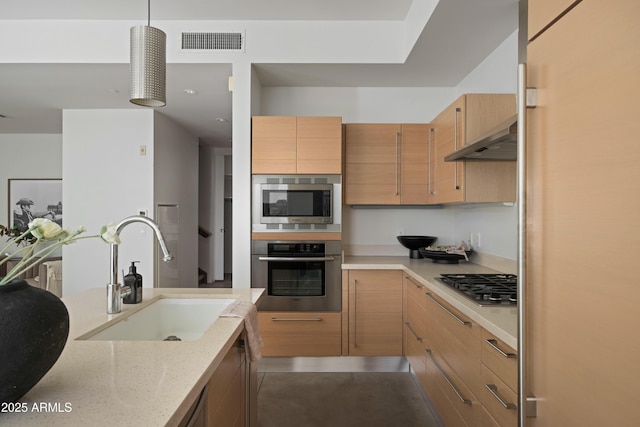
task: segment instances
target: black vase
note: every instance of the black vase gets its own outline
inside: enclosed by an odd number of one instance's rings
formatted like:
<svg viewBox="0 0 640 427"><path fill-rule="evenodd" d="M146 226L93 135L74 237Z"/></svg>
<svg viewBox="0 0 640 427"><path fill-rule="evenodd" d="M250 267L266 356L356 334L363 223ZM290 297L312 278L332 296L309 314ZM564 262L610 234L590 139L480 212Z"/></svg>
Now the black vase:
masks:
<svg viewBox="0 0 640 427"><path fill-rule="evenodd" d="M0 287L0 402L15 402L27 393L50 369L58 359L65 345L69 331L69 315L65 305L57 296L47 291L30 285L22 280L14 280Z"/></svg>

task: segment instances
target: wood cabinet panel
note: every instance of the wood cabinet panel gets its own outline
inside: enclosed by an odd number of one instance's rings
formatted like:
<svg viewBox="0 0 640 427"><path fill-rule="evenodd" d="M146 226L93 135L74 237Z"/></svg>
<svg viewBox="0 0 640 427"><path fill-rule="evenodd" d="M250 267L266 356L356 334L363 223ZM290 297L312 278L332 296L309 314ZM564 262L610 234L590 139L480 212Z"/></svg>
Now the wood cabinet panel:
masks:
<svg viewBox="0 0 640 427"><path fill-rule="evenodd" d="M528 39L530 40L555 20L573 5L579 2L581 0L528 0Z"/></svg>
<svg viewBox="0 0 640 427"><path fill-rule="evenodd" d="M403 343L402 303L402 275L400 271L392 270L349 270L349 355L356 356L401 356Z"/></svg>
<svg viewBox="0 0 640 427"><path fill-rule="evenodd" d="M341 140L342 136L342 118L337 116L297 116L297 138L317 138L326 139Z"/></svg>
<svg viewBox="0 0 640 427"><path fill-rule="evenodd" d="M456 374L454 370L448 366L444 358L435 350L429 349L428 356L426 359L426 368L427 382L434 384L430 387L431 392L427 391L430 397L434 403L439 414L447 426L477 426L480 420L480 414L482 406L471 391L465 384Z"/></svg>
<svg viewBox="0 0 640 427"><path fill-rule="evenodd" d="M346 124L345 128L345 204L427 204L429 200L428 182L429 176L429 126L425 124Z"/></svg>
<svg viewBox="0 0 640 427"><path fill-rule="evenodd" d="M263 356L340 356L342 351L341 326L341 313L325 312L258 312L258 318L259 326L264 344L262 352Z"/></svg>
<svg viewBox="0 0 640 427"><path fill-rule="evenodd" d="M252 173L268 174L272 173L299 174L342 174L342 126L340 117L302 117L254 116L252 120Z"/></svg>
<svg viewBox="0 0 640 427"><path fill-rule="evenodd" d="M443 159L451 153L490 131L502 122L516 114L515 96L511 94L468 94L460 97L435 118L432 123L433 131L433 145L434 155L430 165L432 176L431 191L433 195L432 201L436 203L493 202L515 201L516 191L516 163L512 161L447 162Z"/></svg>
<svg viewBox="0 0 640 427"><path fill-rule="evenodd" d="M518 365L517 352L506 344L484 329L482 331L482 340L481 353L482 363L488 367L492 371L513 390L517 392L517 377Z"/></svg>
<svg viewBox="0 0 640 427"><path fill-rule="evenodd" d="M487 367L483 364L482 369L482 388L480 398L486 409L501 427L515 427L518 425L517 394ZM489 388L493 389L490 392Z"/></svg>
<svg viewBox="0 0 640 427"><path fill-rule="evenodd" d="M640 38L640 28L637 24L639 2L632 0L614 2L582 1L528 46L528 86L538 89L538 107L528 110L527 171L527 305L528 392L538 397L537 418L529 420L528 426L633 426L637 424L637 403L640 392L640 348L637 339L630 339L630 332L638 322L639 287L633 266L637 261L635 252L619 248L637 248L640 225L635 219L640 208L640 180L637 107L640 67L637 42ZM567 243L585 231L599 238L597 244L586 246L577 257L566 252ZM602 298L608 289L614 289L618 298Z"/></svg>
<svg viewBox="0 0 640 427"><path fill-rule="evenodd" d="M400 173L400 204L425 204L429 203L429 190L428 186L429 170L429 140L430 126L426 124L402 124L401 152Z"/></svg>
<svg viewBox="0 0 640 427"><path fill-rule="evenodd" d="M207 425L244 426L245 422L246 393L245 382L246 378L244 372L245 368L246 358L244 351L236 344L229 351L210 379L207 402Z"/></svg>
<svg viewBox="0 0 640 427"><path fill-rule="evenodd" d="M342 128L341 117L297 117L297 173L308 174L342 174Z"/></svg>
<svg viewBox="0 0 640 427"><path fill-rule="evenodd" d="M448 364L473 392L476 396L479 395L480 385L481 349L480 343L481 333L481 327L467 318L450 305L431 293L427 300L427 310L429 314L429 320L426 333L427 338L432 345L446 360Z"/></svg>
<svg viewBox="0 0 640 427"><path fill-rule="evenodd" d="M295 116L254 116L252 119L252 135L262 138L277 138L295 139L297 136L297 121Z"/></svg>

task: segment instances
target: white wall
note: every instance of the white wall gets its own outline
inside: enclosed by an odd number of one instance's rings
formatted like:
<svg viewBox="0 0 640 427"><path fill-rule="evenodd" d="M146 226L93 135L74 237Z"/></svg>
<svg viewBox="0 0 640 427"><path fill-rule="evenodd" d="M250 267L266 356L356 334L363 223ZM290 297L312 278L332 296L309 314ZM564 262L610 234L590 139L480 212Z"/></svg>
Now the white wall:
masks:
<svg viewBox="0 0 640 427"><path fill-rule="evenodd" d="M64 187L63 202L65 209L65 226L74 228L83 224L87 229L87 234L98 233L101 226L112 222L116 223L128 216L136 214L138 209L146 209L150 215L154 212L153 199L153 163L154 155L153 132L153 110L63 110L63 177ZM104 287L109 281L110 270L109 259L109 245L97 238L65 247L63 251L63 266L64 272L63 295L69 295L93 287ZM143 224L129 225L121 234L122 244L119 249L120 272L125 269L130 261L141 261L138 271L143 277L144 286L148 286L153 283L153 244L152 236ZM139 145L147 145L147 156L139 156Z"/></svg>
<svg viewBox="0 0 640 427"><path fill-rule="evenodd" d="M58 179L62 178L62 135L56 134L0 134L0 224L8 226L9 221L8 214L9 210L13 210L16 206L8 206L8 180L18 178L33 178Z"/></svg>
<svg viewBox="0 0 640 427"><path fill-rule="evenodd" d="M180 208L180 231L181 240L179 248L181 285L197 287L197 138L193 137L164 117L150 109L124 110L63 110L63 178L64 186L65 226L75 228L83 224L87 229L87 235L98 233L101 226L112 222L116 223L145 209L153 220L156 203L178 204ZM63 253L64 282L63 294L67 295L93 287L104 287L110 281L109 245L97 238L65 247ZM133 223L122 230L119 251L119 279L130 261L140 261L138 272L142 275L145 288L153 286L155 277L154 264L155 243L153 233L146 225ZM140 145L146 145L146 156L139 155Z"/></svg>
<svg viewBox="0 0 640 427"><path fill-rule="evenodd" d="M178 245L174 260L178 265L178 280L174 287L197 287L198 255L198 138L191 134L161 113L155 112L154 117L154 159L153 163L154 171L154 209L159 205L178 205Z"/></svg>

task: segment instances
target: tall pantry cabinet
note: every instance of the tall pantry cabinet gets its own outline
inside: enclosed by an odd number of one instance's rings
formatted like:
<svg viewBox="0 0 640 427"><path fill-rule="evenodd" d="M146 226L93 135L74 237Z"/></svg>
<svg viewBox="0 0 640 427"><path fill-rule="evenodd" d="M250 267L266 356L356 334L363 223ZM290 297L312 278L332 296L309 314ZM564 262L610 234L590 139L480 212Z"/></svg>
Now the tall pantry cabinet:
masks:
<svg viewBox="0 0 640 427"><path fill-rule="evenodd" d="M640 96L640 27L637 23L640 7L638 0L578 1L566 10L559 7L573 2L549 0L529 0L529 44L527 50L527 86L537 89L537 108L527 109L526 192L526 326L526 393L537 398L537 417L526 419L526 426L638 426L637 405L640 394L640 342L638 336L640 289L635 267L640 241L640 150L637 100Z"/></svg>

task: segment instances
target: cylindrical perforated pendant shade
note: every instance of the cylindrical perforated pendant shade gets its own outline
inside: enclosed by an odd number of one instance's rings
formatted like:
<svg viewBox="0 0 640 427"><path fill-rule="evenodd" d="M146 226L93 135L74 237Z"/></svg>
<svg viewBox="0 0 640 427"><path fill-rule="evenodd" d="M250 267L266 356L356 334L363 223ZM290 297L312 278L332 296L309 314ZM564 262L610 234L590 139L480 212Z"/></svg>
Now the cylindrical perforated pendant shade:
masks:
<svg viewBox="0 0 640 427"><path fill-rule="evenodd" d="M160 107L166 105L166 35L163 31L153 27L140 25L132 27L130 31L130 102L139 105L150 107Z"/></svg>

